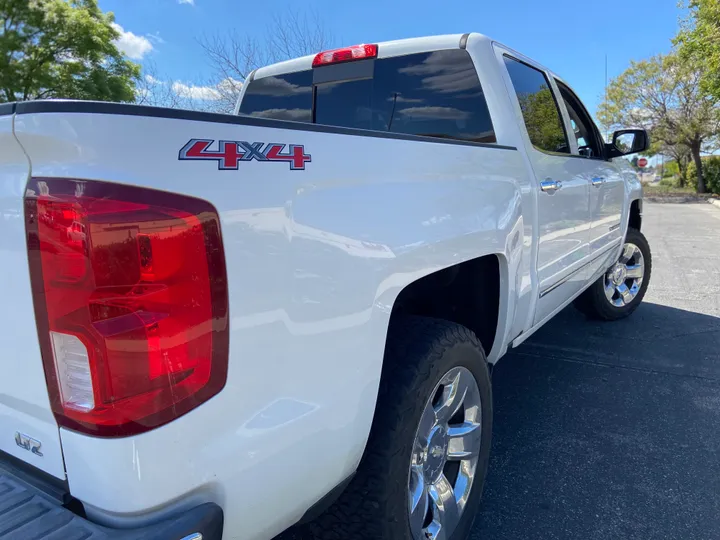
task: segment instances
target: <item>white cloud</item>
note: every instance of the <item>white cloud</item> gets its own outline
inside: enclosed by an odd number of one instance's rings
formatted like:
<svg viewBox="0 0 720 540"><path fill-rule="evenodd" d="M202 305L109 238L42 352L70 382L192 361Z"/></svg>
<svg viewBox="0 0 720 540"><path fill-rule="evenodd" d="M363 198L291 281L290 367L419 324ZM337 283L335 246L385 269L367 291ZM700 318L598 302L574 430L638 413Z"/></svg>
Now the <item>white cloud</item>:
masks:
<svg viewBox="0 0 720 540"><path fill-rule="evenodd" d="M154 43L159 44L164 44L165 40L161 37L159 31L157 31L153 34L148 34L146 35L147 39L148 39Z"/></svg>
<svg viewBox="0 0 720 540"><path fill-rule="evenodd" d="M178 0L178 3L181 4L195 5L195 0Z"/></svg>
<svg viewBox="0 0 720 540"><path fill-rule="evenodd" d="M174 82L171 89L179 96L187 97L194 100L212 101L220 99L220 92L215 87L209 86L199 86L192 84L188 85L180 82Z"/></svg>
<svg viewBox="0 0 720 540"><path fill-rule="evenodd" d="M433 106L428 106L424 107L413 107L404 109L400 111L400 114L414 119L441 120L465 120L469 118L470 113L453 107Z"/></svg>
<svg viewBox="0 0 720 540"><path fill-rule="evenodd" d="M149 74L146 74L145 77L146 82L152 85L161 84L165 84L160 80L153 76Z"/></svg>
<svg viewBox="0 0 720 540"><path fill-rule="evenodd" d="M209 101L215 101L232 96L238 95L243 82L228 78L221 81L216 86L204 86L192 84L187 84L177 81L172 84L172 90L176 95L194 100Z"/></svg>
<svg viewBox="0 0 720 540"><path fill-rule="evenodd" d="M308 122L311 121L311 113L310 109L280 109L277 108L273 109L251 112L250 116L262 118L267 118L287 120L298 121L304 121Z"/></svg>
<svg viewBox="0 0 720 540"><path fill-rule="evenodd" d="M424 100L419 98L407 98L397 94L393 97L388 97L386 101L397 103L423 103Z"/></svg>
<svg viewBox="0 0 720 540"><path fill-rule="evenodd" d="M282 78L270 77L261 78L262 84L257 86L255 91L259 94L277 97L284 97L290 94L300 94L312 92L312 85L306 86L302 86L291 83ZM329 91L334 83L318 86L318 91L322 92Z"/></svg>
<svg viewBox="0 0 720 540"><path fill-rule="evenodd" d="M114 42L120 51L133 60L140 60L153 49L153 45L146 37L137 35L129 31L125 31L119 24L113 23L112 26L120 35L118 39Z"/></svg>
<svg viewBox="0 0 720 540"><path fill-rule="evenodd" d="M423 88L444 93L452 93L474 89L478 87L477 75L473 66L468 66L466 59L463 55L453 55L449 49L432 53L420 64L399 69L399 72L406 75L421 77Z"/></svg>
<svg viewBox="0 0 720 540"><path fill-rule="evenodd" d="M225 93L231 92L232 93L239 92L242 87L243 82L231 78L227 78L218 83L217 88L221 91Z"/></svg>

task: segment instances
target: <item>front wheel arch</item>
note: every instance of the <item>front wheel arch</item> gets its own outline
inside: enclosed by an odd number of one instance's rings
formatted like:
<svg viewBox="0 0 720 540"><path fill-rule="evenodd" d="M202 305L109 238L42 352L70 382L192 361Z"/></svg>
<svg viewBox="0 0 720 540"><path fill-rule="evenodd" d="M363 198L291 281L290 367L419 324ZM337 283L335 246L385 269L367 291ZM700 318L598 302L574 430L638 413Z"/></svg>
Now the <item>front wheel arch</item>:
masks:
<svg viewBox="0 0 720 540"><path fill-rule="evenodd" d="M631 202L630 207L628 221L628 228L636 229L637 231L641 231L642 223L642 199L636 199Z"/></svg>

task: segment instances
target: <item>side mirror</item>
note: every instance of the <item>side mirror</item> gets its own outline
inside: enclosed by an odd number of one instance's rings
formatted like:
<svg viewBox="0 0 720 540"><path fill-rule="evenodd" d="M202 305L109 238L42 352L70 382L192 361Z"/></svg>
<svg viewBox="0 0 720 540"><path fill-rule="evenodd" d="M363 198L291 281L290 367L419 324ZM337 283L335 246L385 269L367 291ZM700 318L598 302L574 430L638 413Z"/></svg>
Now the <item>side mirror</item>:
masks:
<svg viewBox="0 0 720 540"><path fill-rule="evenodd" d="M606 144L607 154L609 158L613 158L631 154L643 152L649 148L649 138L645 129L625 129L614 132L611 144Z"/></svg>

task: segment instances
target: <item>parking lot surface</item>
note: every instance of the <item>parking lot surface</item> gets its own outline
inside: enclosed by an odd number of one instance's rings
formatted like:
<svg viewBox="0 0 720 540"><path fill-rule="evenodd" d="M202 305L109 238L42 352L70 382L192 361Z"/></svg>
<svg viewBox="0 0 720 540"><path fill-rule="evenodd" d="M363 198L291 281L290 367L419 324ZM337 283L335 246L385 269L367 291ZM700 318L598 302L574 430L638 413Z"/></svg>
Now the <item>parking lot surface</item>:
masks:
<svg viewBox="0 0 720 540"><path fill-rule="evenodd" d="M644 538L703 539L720 538L720 209L708 204L646 204L643 227L653 254L653 269L650 287L643 303L630 319L614 323L588 322L571 307L559 314L534 336L499 362L493 376L494 398L494 440L489 473L480 512L471 539L568 538Z"/></svg>

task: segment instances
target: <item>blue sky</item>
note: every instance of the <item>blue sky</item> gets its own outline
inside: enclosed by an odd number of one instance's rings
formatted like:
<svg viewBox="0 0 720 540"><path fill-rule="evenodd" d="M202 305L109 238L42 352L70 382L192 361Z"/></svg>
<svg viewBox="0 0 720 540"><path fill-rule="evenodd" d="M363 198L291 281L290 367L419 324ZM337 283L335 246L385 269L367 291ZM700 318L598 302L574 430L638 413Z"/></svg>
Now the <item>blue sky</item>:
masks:
<svg viewBox="0 0 720 540"><path fill-rule="evenodd" d="M329 0L319 0L300 6L312 6L334 37L337 46L447 33L481 32L543 63L569 82L593 113L602 98L604 83L604 61L607 53L610 78L620 74L630 61L669 51L682 13L675 0L609 0L582 2L567 0L480 0L441 3L436 0L365 0L360 2ZM253 36L262 36L272 13L298 9L298 3L276 0L261 2L244 2L237 0L99 0L102 9L115 12L117 22L124 32L123 45L139 63L152 62L164 77L187 84L202 84L212 76L207 61L196 40L204 35L221 34L230 30Z"/></svg>

